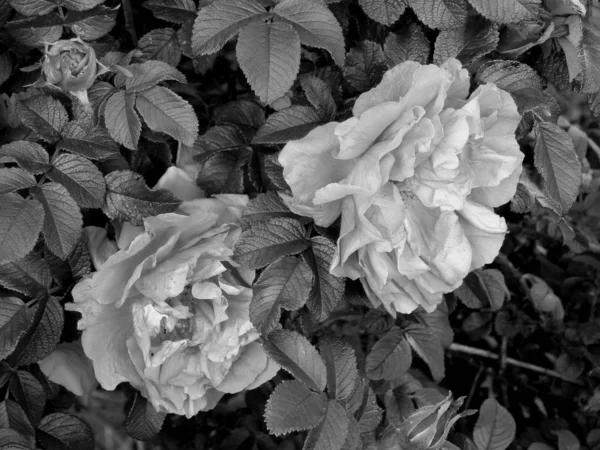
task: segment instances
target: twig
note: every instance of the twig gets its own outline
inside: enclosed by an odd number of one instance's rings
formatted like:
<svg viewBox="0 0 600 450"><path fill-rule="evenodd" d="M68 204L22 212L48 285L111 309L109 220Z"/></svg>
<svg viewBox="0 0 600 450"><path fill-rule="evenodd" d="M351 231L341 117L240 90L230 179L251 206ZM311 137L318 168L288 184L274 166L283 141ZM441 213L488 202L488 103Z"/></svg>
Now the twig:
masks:
<svg viewBox="0 0 600 450"><path fill-rule="evenodd" d="M122 0L123 11L124 15L125 23L125 28L131 36L132 42L134 47L137 47L138 43L137 37L134 26L134 22L133 13L131 5L130 0Z"/></svg>
<svg viewBox="0 0 600 450"><path fill-rule="evenodd" d="M511 358L507 356L506 361L507 365L518 367L549 376L583 387L583 383L577 380L569 379L556 371L538 366ZM499 355L489 351L455 343L452 343L449 348L450 351L478 356L489 359L497 360L501 358Z"/></svg>

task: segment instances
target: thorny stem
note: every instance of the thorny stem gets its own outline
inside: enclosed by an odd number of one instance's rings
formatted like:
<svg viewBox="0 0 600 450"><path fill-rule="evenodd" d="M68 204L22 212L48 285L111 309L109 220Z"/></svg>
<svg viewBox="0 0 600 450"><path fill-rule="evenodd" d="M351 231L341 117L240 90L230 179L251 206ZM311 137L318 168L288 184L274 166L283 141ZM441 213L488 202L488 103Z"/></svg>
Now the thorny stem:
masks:
<svg viewBox="0 0 600 450"><path fill-rule="evenodd" d="M138 43L137 36L133 25L134 21L133 17L133 13L130 0L123 0L122 3L125 22L125 29L127 30L131 37L134 47L137 47Z"/></svg>
<svg viewBox="0 0 600 450"><path fill-rule="evenodd" d="M569 379L556 371L538 366L511 358L507 356L505 364L525 369L562 380L583 387L583 383L577 380ZM500 359L499 355L489 351L455 343L452 343L449 348L450 351L483 357L484 358L496 360Z"/></svg>

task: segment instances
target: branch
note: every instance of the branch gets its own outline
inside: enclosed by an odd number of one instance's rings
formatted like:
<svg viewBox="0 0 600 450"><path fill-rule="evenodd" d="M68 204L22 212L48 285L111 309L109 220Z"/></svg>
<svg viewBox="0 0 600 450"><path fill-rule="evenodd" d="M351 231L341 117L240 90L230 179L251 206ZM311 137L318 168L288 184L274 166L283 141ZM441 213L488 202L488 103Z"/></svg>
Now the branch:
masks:
<svg viewBox="0 0 600 450"><path fill-rule="evenodd" d="M583 387L583 383L577 380L572 380L553 370L545 368L511 358L507 356L505 364L526 369L541 374L549 376ZM484 358L496 360L500 359L499 355L489 351L455 343L452 343L449 348L450 351L483 357Z"/></svg>

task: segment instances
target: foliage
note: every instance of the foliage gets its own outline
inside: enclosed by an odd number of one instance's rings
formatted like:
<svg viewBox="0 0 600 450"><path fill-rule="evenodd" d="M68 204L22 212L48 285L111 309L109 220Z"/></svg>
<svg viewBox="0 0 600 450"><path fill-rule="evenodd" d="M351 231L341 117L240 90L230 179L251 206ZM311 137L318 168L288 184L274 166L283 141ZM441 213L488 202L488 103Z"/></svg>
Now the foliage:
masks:
<svg viewBox="0 0 600 450"><path fill-rule="evenodd" d="M600 286L600 6L596 0L146 0L0 0L0 359L0 449L51 449L133 448L133 438L148 441L150 448L303 448L307 450L402 449L600 449L600 313L596 305ZM421 309L394 318L381 308L372 308L358 281L330 274L341 223L323 228L289 210L284 198L291 193L276 157L283 144L303 137L320 124L348 119L357 95L377 85L386 70L406 61L437 64L456 57L471 74L471 89L489 82L510 93L523 117L516 134L526 159L514 199L496 210L510 225L501 253L490 266L472 271L433 313ZM51 355L59 344L78 341L77 315L63 311L74 285L95 267L88 227L97 227L116 240L123 226L140 226L149 217L175 211L182 201L170 191L153 186L171 165L183 167L205 194L247 194L250 198L240 220L243 228L230 262L257 271L249 315L265 350L283 369L274 379L251 391L226 396L215 408L188 419L155 411L145 398L127 384L80 399L49 379L38 363ZM84 96L56 86L42 76L43 50L56 41L75 37L93 48L100 68Z"/></svg>

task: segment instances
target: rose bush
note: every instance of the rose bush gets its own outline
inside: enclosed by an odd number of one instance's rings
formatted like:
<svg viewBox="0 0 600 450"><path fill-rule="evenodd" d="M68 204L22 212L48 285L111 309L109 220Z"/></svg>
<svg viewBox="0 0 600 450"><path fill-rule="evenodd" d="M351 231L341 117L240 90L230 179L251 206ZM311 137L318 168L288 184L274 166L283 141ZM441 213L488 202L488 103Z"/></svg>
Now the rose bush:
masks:
<svg viewBox="0 0 600 450"><path fill-rule="evenodd" d="M97 76L108 70L97 59L94 49L78 37L73 39L61 40L46 45L42 65L42 69L45 79L48 83L59 87L65 92L69 92L78 98L84 106L89 107L87 91L93 84Z"/></svg>
<svg viewBox="0 0 600 450"><path fill-rule="evenodd" d="M419 306L430 312L441 302L443 293L455 290L470 271L492 261L498 253L507 230L504 219L495 214L493 208L508 202L514 194L522 168L523 156L513 134L521 118L510 95L493 84L481 85L469 96L469 75L456 59L450 59L440 67L408 61L388 71L379 85L358 98L353 109L353 117L341 123L333 122L316 128L302 139L287 143L279 157L284 176L292 191L292 197L283 196L293 212L313 218L318 226L328 227L341 215L341 228L336 253L330 270L334 275L360 279L371 302L376 306L383 304L391 314L409 313Z"/></svg>
<svg viewBox="0 0 600 450"><path fill-rule="evenodd" d="M117 243L128 243L102 263L97 272L77 284L73 291L73 302L66 307L83 314L77 326L83 331L82 340L85 353L93 362L96 376L103 388L112 390L121 382L130 382L159 410L191 417L199 411L213 408L222 395L256 387L274 376L279 367L266 354L257 340L259 336L248 318L254 272L240 268L231 260L232 248L242 231L236 224L248 199L243 195L220 195L213 198L200 198L183 202L177 212L146 218L143 228L123 227ZM162 188L174 185L177 193L194 191L195 186L182 170L172 168L159 183ZM182 188L182 179L191 182L189 190Z"/></svg>

